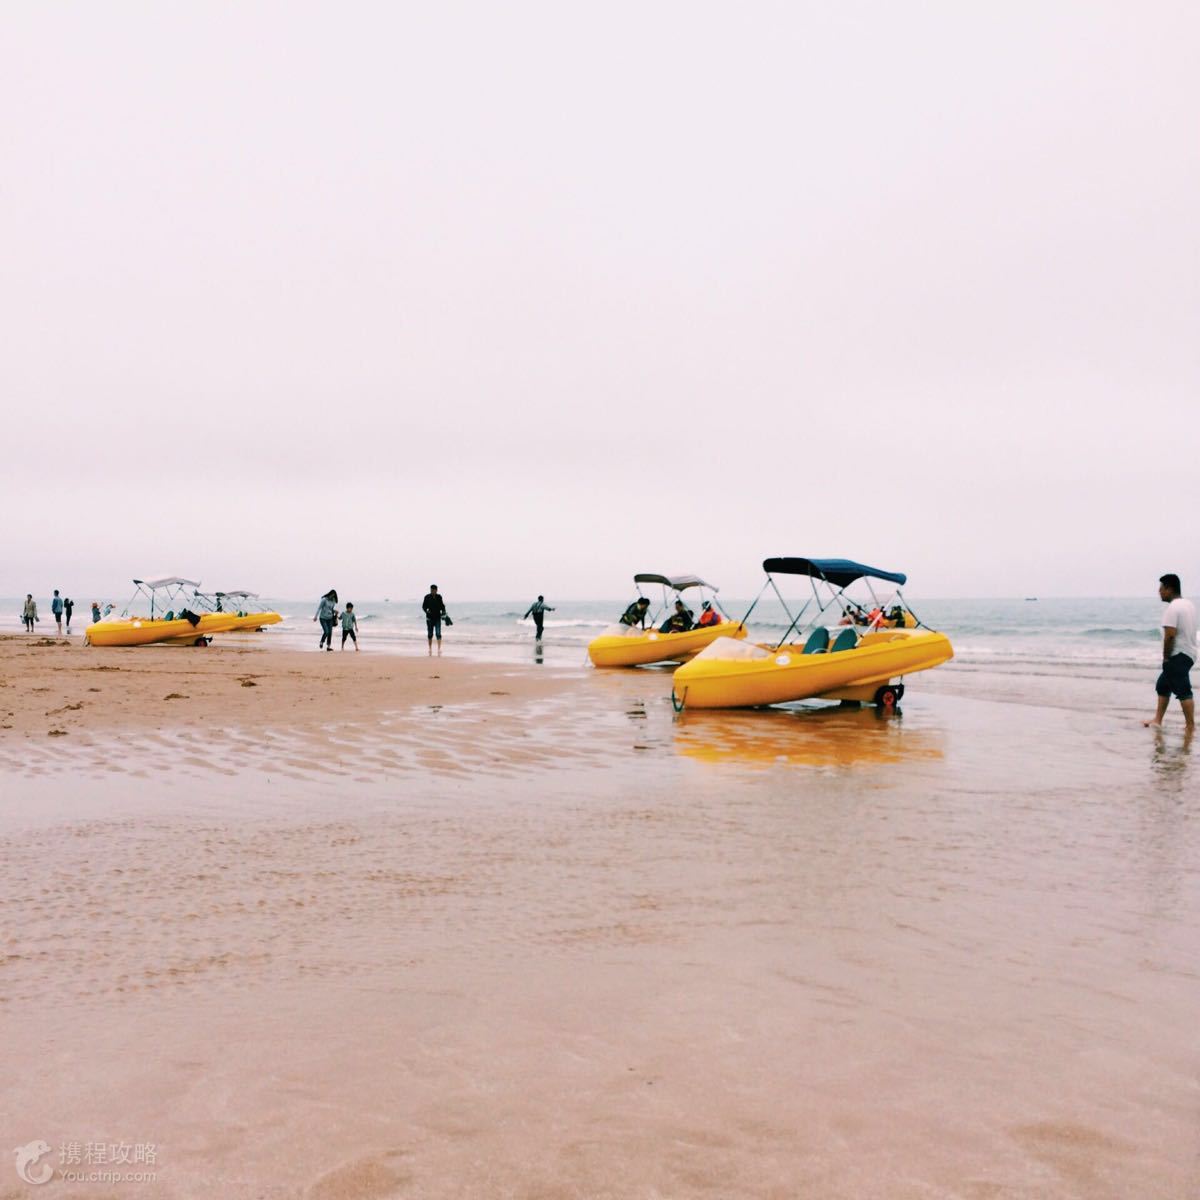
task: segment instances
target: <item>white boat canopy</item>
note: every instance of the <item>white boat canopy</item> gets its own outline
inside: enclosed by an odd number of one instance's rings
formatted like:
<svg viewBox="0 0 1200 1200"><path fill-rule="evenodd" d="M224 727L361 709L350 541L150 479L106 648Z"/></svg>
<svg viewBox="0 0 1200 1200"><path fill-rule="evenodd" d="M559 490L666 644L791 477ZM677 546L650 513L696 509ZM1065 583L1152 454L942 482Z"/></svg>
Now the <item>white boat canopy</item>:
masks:
<svg viewBox="0 0 1200 1200"><path fill-rule="evenodd" d="M639 573L634 576L634 583L643 583L660 584L676 591L681 591L694 587L703 587L715 593L719 590L716 586L708 583L696 575L667 576L653 573Z"/></svg>
<svg viewBox="0 0 1200 1200"><path fill-rule="evenodd" d="M151 580L134 579L133 582L138 585L154 589L178 585L199 587L199 581L194 581L180 577L165 577Z"/></svg>
<svg viewBox="0 0 1200 1200"><path fill-rule="evenodd" d="M243 599L248 598L258 598L258 593L246 590L230 590L228 591L219 591L215 594L219 596Z"/></svg>

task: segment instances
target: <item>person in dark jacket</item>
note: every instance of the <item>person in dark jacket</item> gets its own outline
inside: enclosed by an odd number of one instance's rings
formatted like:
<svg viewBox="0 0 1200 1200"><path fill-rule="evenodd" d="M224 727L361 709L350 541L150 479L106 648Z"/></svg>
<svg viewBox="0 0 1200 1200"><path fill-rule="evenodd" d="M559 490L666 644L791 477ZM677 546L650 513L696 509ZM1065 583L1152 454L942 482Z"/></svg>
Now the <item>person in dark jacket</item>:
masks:
<svg viewBox="0 0 1200 1200"><path fill-rule="evenodd" d="M640 596L637 601L630 604L619 619L619 624L627 626L640 626L644 628L646 617L649 611L650 603L648 599Z"/></svg>
<svg viewBox="0 0 1200 1200"><path fill-rule="evenodd" d="M674 606L674 610L660 628L661 633L673 633L689 631L693 626L693 612L685 606L681 599L677 599Z"/></svg>
<svg viewBox="0 0 1200 1200"><path fill-rule="evenodd" d="M536 601L531 605L522 619L532 616L535 626L535 641L542 641L543 635L544 613L554 611L554 607L545 605L544 596L539 594Z"/></svg>
<svg viewBox="0 0 1200 1200"><path fill-rule="evenodd" d="M427 627L428 653L432 656L434 639L437 639L437 652L440 657L442 650L442 623L450 624L443 598L439 592L436 584L431 584L429 592L422 601L422 609L425 615Z"/></svg>

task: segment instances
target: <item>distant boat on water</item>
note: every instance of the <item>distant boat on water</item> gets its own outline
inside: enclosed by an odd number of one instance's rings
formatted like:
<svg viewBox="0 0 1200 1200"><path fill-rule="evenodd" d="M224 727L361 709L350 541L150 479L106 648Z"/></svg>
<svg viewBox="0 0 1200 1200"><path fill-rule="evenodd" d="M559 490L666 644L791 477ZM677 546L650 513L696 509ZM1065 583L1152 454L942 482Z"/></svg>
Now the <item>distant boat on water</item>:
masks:
<svg viewBox="0 0 1200 1200"><path fill-rule="evenodd" d="M1025 597L1025 602L1036 602L1038 599L1038 597Z"/></svg>

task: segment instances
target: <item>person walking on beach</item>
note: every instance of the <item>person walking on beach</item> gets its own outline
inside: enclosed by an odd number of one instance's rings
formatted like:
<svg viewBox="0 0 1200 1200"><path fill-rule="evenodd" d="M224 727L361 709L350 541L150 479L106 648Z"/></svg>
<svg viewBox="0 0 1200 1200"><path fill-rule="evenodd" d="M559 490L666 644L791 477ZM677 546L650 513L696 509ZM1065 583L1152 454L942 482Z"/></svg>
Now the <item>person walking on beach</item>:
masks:
<svg viewBox="0 0 1200 1200"><path fill-rule="evenodd" d="M436 584L431 584L429 592L422 601L422 608L426 618L428 645L428 652L431 656L433 652L433 643L436 636L437 643L437 652L440 657L442 650L442 634L441 627L443 620L447 625L451 624L446 609L443 598L440 594Z"/></svg>
<svg viewBox="0 0 1200 1200"><path fill-rule="evenodd" d="M357 620L352 602L348 602L341 616L341 648L343 652L348 637L353 641L355 652L359 649L356 632L357 628Z"/></svg>
<svg viewBox="0 0 1200 1200"><path fill-rule="evenodd" d="M56 624L58 636L62 635L63 600L60 596L58 589L54 589L51 608Z"/></svg>
<svg viewBox="0 0 1200 1200"><path fill-rule="evenodd" d="M556 610L552 607L545 604L543 595L539 594L536 601L532 604L522 619L526 619L532 616L535 626L535 641L542 641L543 635L544 613Z"/></svg>
<svg viewBox="0 0 1200 1200"><path fill-rule="evenodd" d="M1181 597L1181 584L1178 575L1169 573L1160 578L1159 597L1167 606L1162 618L1163 638L1163 669L1156 683L1157 705L1155 717L1143 723L1148 727L1161 728L1172 694L1179 699L1188 733L1194 731L1194 702L1189 673L1197 658L1197 621L1194 603Z"/></svg>
<svg viewBox="0 0 1200 1200"><path fill-rule="evenodd" d="M319 650L324 649L332 652L332 636L338 599L336 591L332 589L321 597L313 620L320 622L322 634L319 644Z"/></svg>
<svg viewBox="0 0 1200 1200"><path fill-rule="evenodd" d="M25 627L28 632L33 632L35 623L38 623L37 606L31 594L27 594L27 597L23 607L22 617Z"/></svg>
<svg viewBox="0 0 1200 1200"><path fill-rule="evenodd" d="M66 633L70 636L72 615L74 607L74 601L69 598L65 598L63 602L63 607Z"/></svg>

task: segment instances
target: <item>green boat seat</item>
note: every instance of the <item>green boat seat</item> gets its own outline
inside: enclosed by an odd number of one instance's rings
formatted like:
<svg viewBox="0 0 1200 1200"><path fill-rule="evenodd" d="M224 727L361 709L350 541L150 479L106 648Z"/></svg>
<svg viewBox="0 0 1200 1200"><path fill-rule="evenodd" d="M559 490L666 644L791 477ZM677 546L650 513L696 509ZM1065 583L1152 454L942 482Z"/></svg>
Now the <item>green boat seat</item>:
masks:
<svg viewBox="0 0 1200 1200"><path fill-rule="evenodd" d="M811 632L804 645L802 653L807 655L826 652L829 647L829 634L827 628L819 626Z"/></svg>
<svg viewBox="0 0 1200 1200"><path fill-rule="evenodd" d="M854 649L857 645L858 641L858 633L852 628L846 628L840 632L830 647L830 653L837 653L843 651Z"/></svg>

